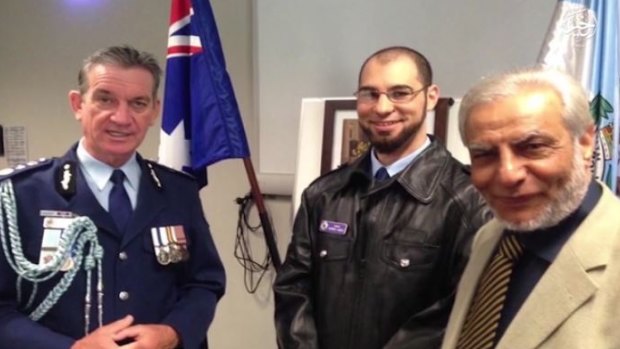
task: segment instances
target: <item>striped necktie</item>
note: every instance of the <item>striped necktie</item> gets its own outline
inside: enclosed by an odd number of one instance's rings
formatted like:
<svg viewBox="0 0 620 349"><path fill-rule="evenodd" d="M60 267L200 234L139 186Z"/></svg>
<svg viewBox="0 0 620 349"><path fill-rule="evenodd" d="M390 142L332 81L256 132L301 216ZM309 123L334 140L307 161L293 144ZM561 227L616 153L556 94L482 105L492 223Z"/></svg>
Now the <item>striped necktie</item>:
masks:
<svg viewBox="0 0 620 349"><path fill-rule="evenodd" d="M513 269L523 252L523 247L514 234L504 236L496 253L482 275L472 301L457 344L457 349L491 349L496 341L496 333Z"/></svg>

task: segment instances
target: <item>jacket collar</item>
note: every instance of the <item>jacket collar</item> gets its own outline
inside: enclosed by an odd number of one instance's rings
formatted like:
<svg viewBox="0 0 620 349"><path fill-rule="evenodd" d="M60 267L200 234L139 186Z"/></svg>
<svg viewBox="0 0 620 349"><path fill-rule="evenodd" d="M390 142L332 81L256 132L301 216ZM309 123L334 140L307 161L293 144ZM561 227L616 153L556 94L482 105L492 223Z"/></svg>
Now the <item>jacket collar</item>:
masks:
<svg viewBox="0 0 620 349"><path fill-rule="evenodd" d="M77 165L79 161L76 154L77 143L60 159L63 164L74 164L75 171L72 175L74 186L73 191L64 196L71 211L81 216L88 216L100 229L122 238L121 248L143 231L167 205L167 201L163 196L163 186L154 168L137 153L137 160L142 172L138 194L138 203L130 220L125 234L119 233L110 215L101 207L92 193ZM61 164L59 171L63 168Z"/></svg>
<svg viewBox="0 0 620 349"><path fill-rule="evenodd" d="M405 190L413 197L417 200L423 203L427 203L431 202L439 184L440 177L435 174L442 173L449 164L450 154L434 137L429 135L432 143L421 153L402 171L394 176L394 180L390 180L383 184L369 189L369 194L382 190L390 186L399 184ZM352 186L360 186L369 187L372 182L371 177L370 150L369 150L349 165L345 165L342 170L341 183L337 185L342 189Z"/></svg>

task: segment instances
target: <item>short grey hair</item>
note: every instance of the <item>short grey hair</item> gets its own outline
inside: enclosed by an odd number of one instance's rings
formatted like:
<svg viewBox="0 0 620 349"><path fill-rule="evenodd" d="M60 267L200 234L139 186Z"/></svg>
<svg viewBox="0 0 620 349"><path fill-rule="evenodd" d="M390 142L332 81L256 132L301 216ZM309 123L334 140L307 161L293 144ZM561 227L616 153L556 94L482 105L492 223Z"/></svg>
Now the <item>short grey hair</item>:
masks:
<svg viewBox="0 0 620 349"><path fill-rule="evenodd" d="M128 45L114 46L102 49L95 52L88 57L83 61L83 65L78 74L78 85L81 94L85 94L89 87L87 75L92 68L97 65L115 65L124 68L141 68L146 70L153 76L154 84L152 93L154 98L157 96L157 92L159 88L161 78L162 70L154 56L148 52L140 51Z"/></svg>
<svg viewBox="0 0 620 349"><path fill-rule="evenodd" d="M549 88L557 94L561 101L563 108L562 116L565 126L574 139L580 136L593 124L594 120L590 112L587 94L578 81L566 73L556 70L539 67L532 67L499 74L483 79L473 86L462 99L459 111L459 129L462 141L466 145L465 125L472 109L480 105L493 102L516 95L524 88L531 87L542 87Z"/></svg>

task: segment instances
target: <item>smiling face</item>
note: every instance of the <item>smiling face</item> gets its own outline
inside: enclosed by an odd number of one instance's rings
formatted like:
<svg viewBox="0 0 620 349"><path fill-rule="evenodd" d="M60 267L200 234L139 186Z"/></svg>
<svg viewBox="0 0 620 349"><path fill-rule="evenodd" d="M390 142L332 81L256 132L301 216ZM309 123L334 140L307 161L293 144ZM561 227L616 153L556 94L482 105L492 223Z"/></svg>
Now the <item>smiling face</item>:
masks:
<svg viewBox="0 0 620 349"><path fill-rule="evenodd" d="M591 177L589 166L594 144L594 127L590 128L576 139L570 134L562 118L563 107L559 96L547 87L521 87L518 94L474 107L470 112L465 127L466 142L470 151L472 178L473 183L483 195L500 220L507 224L508 228L521 231L529 231L555 225L578 207L584 195Z"/></svg>
<svg viewBox="0 0 620 349"><path fill-rule="evenodd" d="M95 158L113 167L119 167L129 160L143 140L149 127L153 124L159 112L160 102L153 96L154 82L153 75L143 68L122 68L118 66L98 64L93 66L87 74L88 88L83 95L78 91L73 91L69 93L70 102L76 118L81 123L84 139L84 145L87 151Z"/></svg>
<svg viewBox="0 0 620 349"><path fill-rule="evenodd" d="M378 159L386 166L414 151L422 145L426 138L426 129L423 127L427 110L432 110L437 102L439 91L436 85L430 85L424 90L417 94L411 101L395 103L389 100L385 94L381 94L376 102L367 103L358 100L357 109L360 126L374 147ZM417 67L414 61L404 55L386 62L376 58L369 60L361 73L359 87L361 89L371 89L382 92L401 87L408 87L416 91L425 87L420 80Z"/></svg>

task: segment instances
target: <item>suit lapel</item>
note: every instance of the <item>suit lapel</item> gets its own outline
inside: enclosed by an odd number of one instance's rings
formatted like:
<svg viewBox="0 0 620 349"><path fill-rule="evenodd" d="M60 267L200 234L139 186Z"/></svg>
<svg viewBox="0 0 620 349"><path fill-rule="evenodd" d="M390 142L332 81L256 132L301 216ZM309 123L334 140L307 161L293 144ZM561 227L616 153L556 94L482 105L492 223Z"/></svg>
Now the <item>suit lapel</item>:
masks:
<svg viewBox="0 0 620 349"><path fill-rule="evenodd" d="M502 235L503 228L496 220L492 220L480 229L475 238L473 246L473 252L462 276L458 289L453 311L452 312L442 348L455 348L463 325L473 298L479 279L494 251Z"/></svg>
<svg viewBox="0 0 620 349"><path fill-rule="evenodd" d="M62 161L69 161L76 164L74 176L77 176L75 193L70 197L67 198L68 202L67 204L70 211L77 215L90 218L100 231L101 230L116 236L120 236L114 222L109 214L99 203L89 187L79 166L79 161L76 155L76 144L63 156Z"/></svg>
<svg viewBox="0 0 620 349"><path fill-rule="evenodd" d="M77 177L76 190L76 194L68 199L68 208L77 215L89 217L100 230L113 235L122 240L121 247L123 247L132 239L139 235L143 230L165 206L165 200L161 192L162 189L155 186L154 181L150 174L150 169L146 167L143 159L138 156L138 161L141 167L141 177L138 197L137 206L131 218L125 233L119 232L111 216L98 202L88 185L81 170L77 167L76 173ZM71 161L79 164L75 151L76 145L64 155L63 161Z"/></svg>
<svg viewBox="0 0 620 349"><path fill-rule="evenodd" d="M532 291L531 295L526 300L507 329L497 348L536 348L559 326L574 312L586 302L596 291L597 287L591 280L573 250L574 246L569 241L568 246L564 246L561 251Z"/></svg>
<svg viewBox="0 0 620 349"><path fill-rule="evenodd" d="M91 219L98 229L119 237L120 233L118 232L114 222L108 212L103 209L92 193L81 173L80 172L77 184L77 191L79 194L74 196L69 202L69 210L80 216L85 216Z"/></svg>
<svg viewBox="0 0 620 349"><path fill-rule="evenodd" d="M155 187L148 168L144 165L144 161L139 159L142 171L138 195L137 206L131 218L122 240L121 247L125 246L145 229L166 206L166 201L161 191L163 189Z"/></svg>
<svg viewBox="0 0 620 349"><path fill-rule="evenodd" d="M588 274L590 270L606 266L610 258L612 244L601 238L599 233L608 231L607 224L609 215L618 214L609 211L609 202L616 200L612 193L604 187L602 197L592 211L567 242L533 290L507 329L497 348L537 348L565 321L597 292L598 287Z"/></svg>

